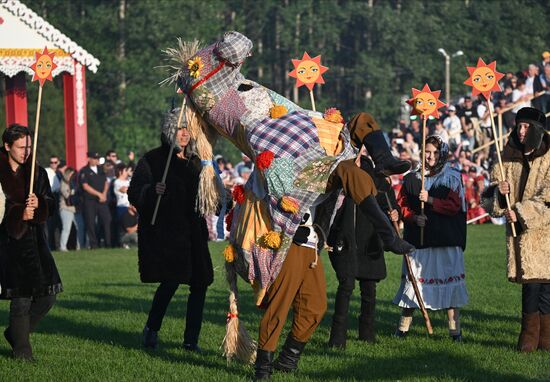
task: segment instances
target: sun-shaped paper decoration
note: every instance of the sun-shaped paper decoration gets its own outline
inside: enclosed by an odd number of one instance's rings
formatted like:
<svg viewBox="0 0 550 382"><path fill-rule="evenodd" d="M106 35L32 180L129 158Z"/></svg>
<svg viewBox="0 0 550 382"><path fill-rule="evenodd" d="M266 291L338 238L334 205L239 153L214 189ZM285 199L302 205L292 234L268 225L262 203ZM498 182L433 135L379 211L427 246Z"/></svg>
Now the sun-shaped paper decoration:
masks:
<svg viewBox="0 0 550 382"><path fill-rule="evenodd" d="M33 75L32 81L38 80L41 87L47 79L53 81L52 72L57 66L53 61L54 56L55 52L49 53L46 46L42 52L35 52L35 61L31 67L34 72L34 77Z"/></svg>
<svg viewBox="0 0 550 382"><path fill-rule="evenodd" d="M411 115L421 115L425 118L432 116L439 119L439 113L438 109L446 105L439 100L441 90L433 91L432 92L428 84L425 84L421 91L415 88L412 88L412 98L406 101L412 108Z"/></svg>
<svg viewBox="0 0 550 382"><path fill-rule="evenodd" d="M482 58L479 58L476 67L467 67L470 77L463 83L472 87L472 97L481 94L489 101L492 90L493 91L501 91L498 81L505 76L504 74L496 71L496 60L487 65Z"/></svg>
<svg viewBox="0 0 550 382"><path fill-rule="evenodd" d="M322 74L328 70L328 67L321 65L321 55L312 58L305 51L301 60L295 59L290 60L294 66L294 70L287 74L291 77L296 78L296 88L305 85L311 91L316 83L325 84Z"/></svg>

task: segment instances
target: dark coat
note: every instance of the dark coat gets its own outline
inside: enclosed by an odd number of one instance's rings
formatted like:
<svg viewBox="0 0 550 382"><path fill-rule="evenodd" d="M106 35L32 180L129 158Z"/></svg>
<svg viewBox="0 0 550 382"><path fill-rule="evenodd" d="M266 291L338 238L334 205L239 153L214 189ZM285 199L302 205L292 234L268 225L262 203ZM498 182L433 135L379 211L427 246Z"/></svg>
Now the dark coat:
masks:
<svg viewBox="0 0 550 382"><path fill-rule="evenodd" d="M195 211L195 207L201 163L197 156L193 156L189 159L181 159L173 155L166 180L166 190L161 200L155 226L150 225L157 198L155 184L161 181L169 151L168 147L162 146L146 153L135 169L128 192L130 203L136 207L139 215L138 232L138 250L140 278L142 282L176 282L191 285L210 285L213 281L213 268L208 246L208 232L205 219Z"/></svg>
<svg viewBox="0 0 550 382"><path fill-rule="evenodd" d="M356 205L350 197L345 197L343 204L336 213L328 238L328 243L333 249L328 255L339 280L352 277L361 280L373 280L378 281L386 278L386 267L384 256L383 245L372 224ZM371 162L363 159L360 167L372 176L377 188L381 189L385 180L377 178L374 174ZM383 211L390 211L384 191L379 192L376 198ZM389 189L387 194L392 204L391 209L398 209L393 191Z"/></svg>
<svg viewBox="0 0 550 382"><path fill-rule="evenodd" d="M464 250L466 246L466 237L467 233L466 220L466 212L458 205L457 211L453 213L445 214L436 211L435 207L426 202L424 212L427 217L426 226L424 230L424 240L423 245L420 245L420 227L414 223L411 219L404 219L404 239L418 248L441 247L452 247L456 246L460 247ZM421 181L416 172L409 172L404 178L400 196L400 202L403 210L407 210L417 215L421 214L421 203L418 198L422 187ZM428 192L429 196L444 202L450 200L453 193L449 188L442 185L432 186ZM456 169L450 168L445 171L457 171ZM455 199L458 197L455 192Z"/></svg>
<svg viewBox="0 0 550 382"><path fill-rule="evenodd" d="M35 193L39 201L39 205L35 212L33 221L23 221L22 218L29 192L29 184L31 168L30 160L14 173L11 169L6 151L2 148L0 152L0 182L6 198L6 209L4 218L0 225L0 284L2 288L0 298L7 299L19 297L37 297L57 294L63 290L59 274L48 246L45 234L45 223L56 207L55 201L52 195L46 171L41 166L36 167Z"/></svg>

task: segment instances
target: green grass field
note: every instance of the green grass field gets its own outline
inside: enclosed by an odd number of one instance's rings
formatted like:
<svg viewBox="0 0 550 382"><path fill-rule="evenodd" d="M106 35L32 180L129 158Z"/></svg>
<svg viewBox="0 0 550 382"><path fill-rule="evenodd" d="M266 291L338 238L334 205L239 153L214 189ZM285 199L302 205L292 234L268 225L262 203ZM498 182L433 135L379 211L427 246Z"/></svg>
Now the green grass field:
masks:
<svg viewBox="0 0 550 382"><path fill-rule="evenodd" d="M206 353L201 356L184 352L181 348L187 287L181 286L168 310L160 336L160 347L155 351L145 351L140 346L141 333L156 285L141 284L138 277L136 252L132 250L87 251L54 254L66 289L59 295L57 304L32 337L36 363L17 362L11 359L8 344L0 338L0 381L224 381L251 380L253 368L237 363L227 364L221 354L220 345L224 334L227 303L221 253L224 243L215 243L210 246L215 266L215 281L208 293L200 344ZM519 354L514 350L520 325L520 287L506 281L503 227L489 226L470 227L466 255L466 270L470 301L462 312L462 323L465 340L462 344L452 343L448 337L445 312L431 313L435 334L428 339L421 315L416 315L409 337L403 341L392 337L399 315L399 309L390 302L399 284L401 258L387 253L388 278L379 284L377 320L378 344L368 345L357 340L357 322L352 318L347 350L343 352L326 348L336 284L334 273L324 253L323 257L328 283L329 308L322 324L308 345L300 364L300 372L292 376L275 374L273 380L286 381L321 380L444 381L550 381L550 353ZM253 305L250 288L241 281L242 296L241 318L255 338L260 313ZM7 321L8 303L3 300L0 304L1 323L3 328ZM358 289L351 310L352 317L358 316Z"/></svg>

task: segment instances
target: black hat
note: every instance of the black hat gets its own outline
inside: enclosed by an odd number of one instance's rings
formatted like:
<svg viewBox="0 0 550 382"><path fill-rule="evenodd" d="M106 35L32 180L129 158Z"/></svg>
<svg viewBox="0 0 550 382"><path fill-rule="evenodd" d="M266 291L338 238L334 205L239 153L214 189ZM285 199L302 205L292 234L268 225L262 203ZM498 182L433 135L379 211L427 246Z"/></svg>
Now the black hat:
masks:
<svg viewBox="0 0 550 382"><path fill-rule="evenodd" d="M546 115L537 109L530 107L524 107L519 110L516 115L516 124L523 122L529 123L538 128L546 129Z"/></svg>
<svg viewBox="0 0 550 382"><path fill-rule="evenodd" d="M95 151L88 151L87 153L87 157L89 158L98 159L100 158L99 153Z"/></svg>

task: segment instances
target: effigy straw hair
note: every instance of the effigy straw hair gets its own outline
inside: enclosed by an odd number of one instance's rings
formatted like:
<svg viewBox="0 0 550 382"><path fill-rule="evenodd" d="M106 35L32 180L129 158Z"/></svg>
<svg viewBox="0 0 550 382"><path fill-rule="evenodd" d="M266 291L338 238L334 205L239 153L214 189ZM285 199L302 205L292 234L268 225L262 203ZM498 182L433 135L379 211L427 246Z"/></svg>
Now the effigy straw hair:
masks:
<svg viewBox="0 0 550 382"><path fill-rule="evenodd" d="M213 164L213 147L215 144L217 134L204 120L196 111L191 103L189 102L185 111L187 123L187 127L191 138L195 141L197 153L203 164L201 172L199 176L199 183L197 199L197 209L202 216L215 214L217 208L220 195L219 183L217 177Z"/></svg>
<svg viewBox="0 0 550 382"><path fill-rule="evenodd" d="M168 48L162 51L166 57L167 65L158 66L167 70L170 76L160 82L160 85L165 85L175 83L177 83L178 78L182 72L181 72L184 67L183 65L197 53L204 45L198 40L184 41L180 38L177 39L178 45L176 48Z"/></svg>
<svg viewBox="0 0 550 382"><path fill-rule="evenodd" d="M226 328L226 334L223 340L222 346L223 350L223 354L226 358L228 363L234 358L248 364L254 364L256 357L257 343L251 337L244 326L239 320L238 301L237 276L234 263L225 263L226 273L226 277L230 288L229 303L229 309Z"/></svg>

